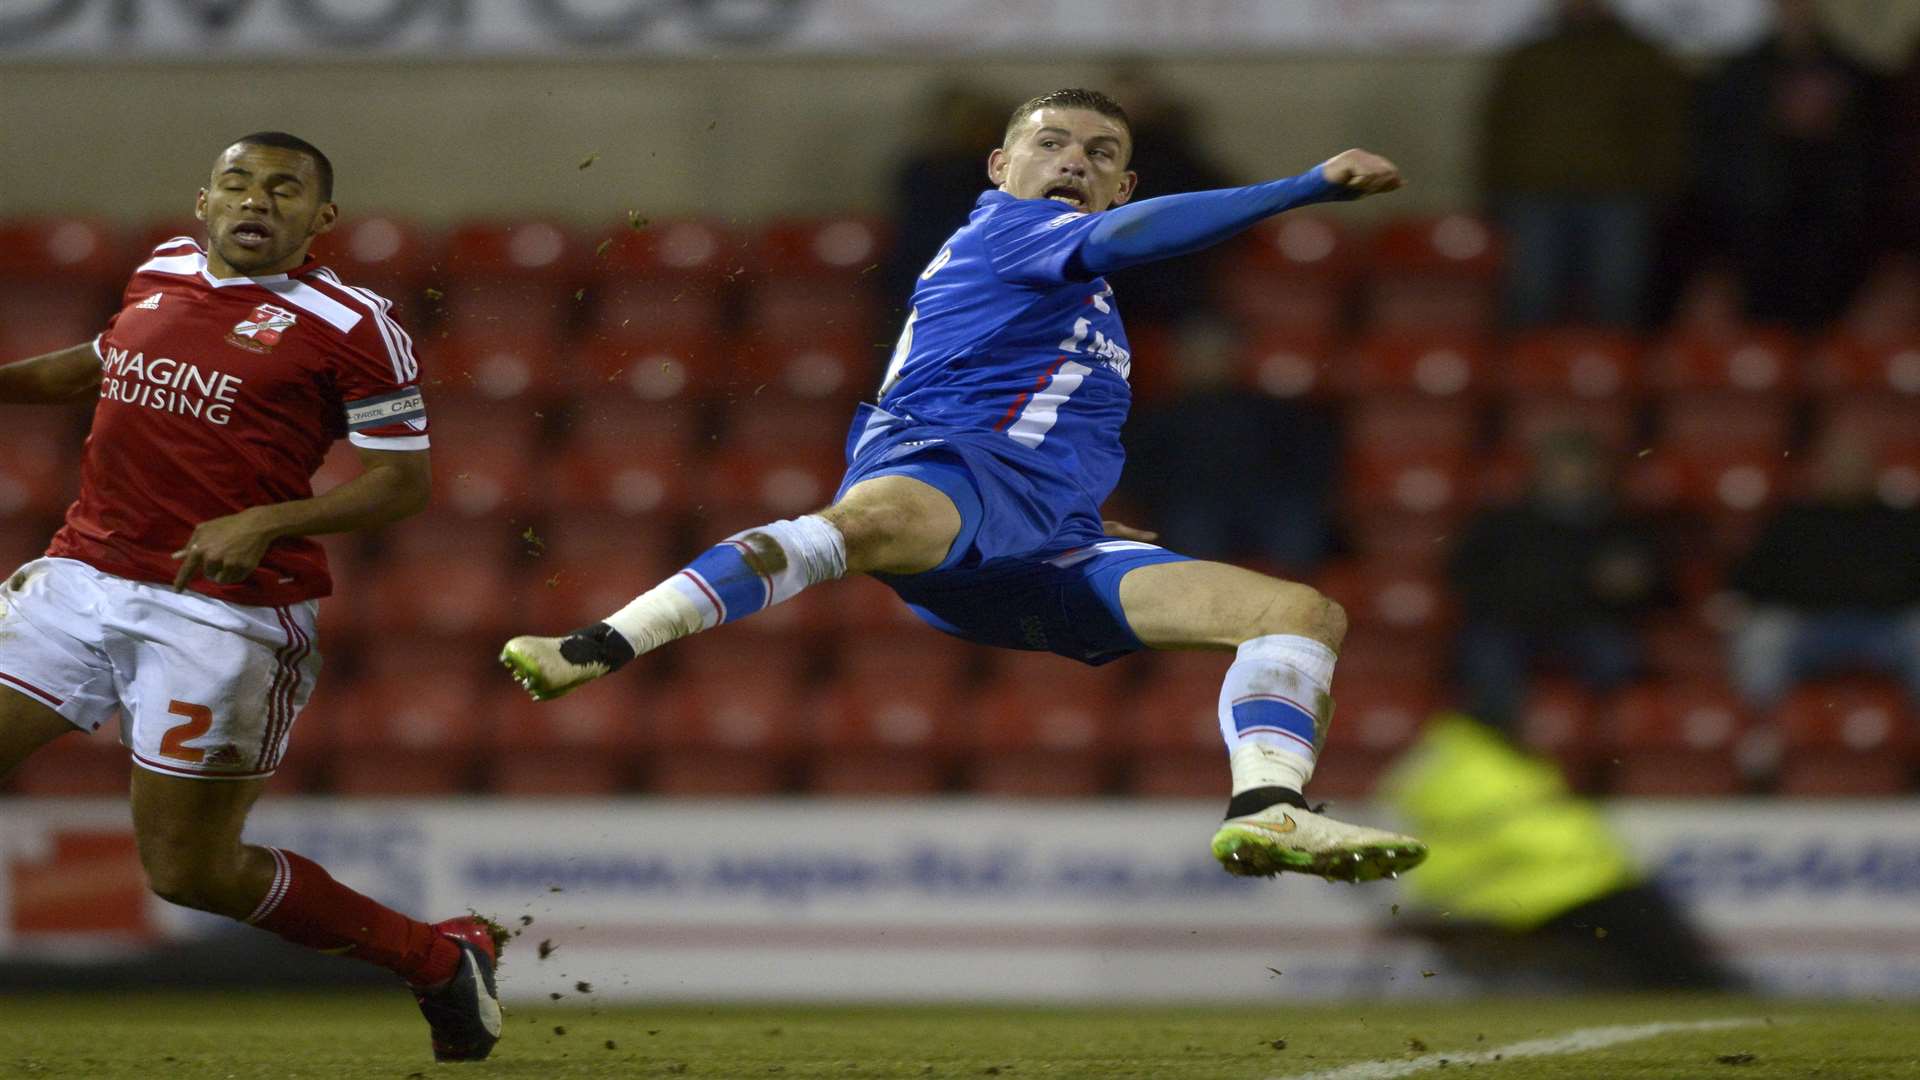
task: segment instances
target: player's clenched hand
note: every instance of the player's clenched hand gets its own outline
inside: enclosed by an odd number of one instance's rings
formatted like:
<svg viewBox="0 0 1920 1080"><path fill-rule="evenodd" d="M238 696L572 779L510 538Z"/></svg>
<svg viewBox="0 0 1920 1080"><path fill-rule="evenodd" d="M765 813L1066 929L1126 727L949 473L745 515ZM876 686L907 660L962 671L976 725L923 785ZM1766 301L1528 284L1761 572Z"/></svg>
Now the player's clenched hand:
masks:
<svg viewBox="0 0 1920 1080"><path fill-rule="evenodd" d="M200 574L219 584L238 584L255 570L275 537L260 515L252 509L205 522L198 526L182 549L173 553L172 558L182 561L173 583L174 591L181 591Z"/></svg>
<svg viewBox="0 0 1920 1080"><path fill-rule="evenodd" d="M1103 520L1104 534L1110 537L1145 542L1150 542L1158 538L1159 533L1135 528L1115 520Z"/></svg>
<svg viewBox="0 0 1920 1080"><path fill-rule="evenodd" d="M1364 195L1393 191L1401 187L1403 183L1396 166L1384 157L1359 149L1350 149L1323 163L1322 170L1328 181L1353 189Z"/></svg>

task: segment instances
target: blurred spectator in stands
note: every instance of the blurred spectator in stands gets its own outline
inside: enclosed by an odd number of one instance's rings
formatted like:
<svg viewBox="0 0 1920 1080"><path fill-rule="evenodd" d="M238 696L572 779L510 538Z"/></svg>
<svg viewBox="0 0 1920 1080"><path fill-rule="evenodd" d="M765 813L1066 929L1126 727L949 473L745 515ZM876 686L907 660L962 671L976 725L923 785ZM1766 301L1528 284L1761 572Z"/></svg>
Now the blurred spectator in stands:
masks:
<svg viewBox="0 0 1920 1080"><path fill-rule="evenodd" d="M1730 586L1745 603L1732 635L1732 669L1741 693L1758 708L1776 705L1798 682L1844 669L1869 670L1902 679L1916 702L1920 702L1920 510L1892 508L1875 496L1876 462L1871 447L1853 433L1832 432L1819 447L1816 496L1782 506L1763 527L1755 543L1730 573Z"/></svg>
<svg viewBox="0 0 1920 1080"><path fill-rule="evenodd" d="M1236 327L1217 317L1190 318L1178 328L1172 355L1143 358L1142 362L1169 364L1176 380L1174 395L1163 402L1138 405L1127 427L1128 463L1124 484L1169 547L1199 558L1228 560L1250 556L1298 576L1321 562L1331 546L1331 481L1337 471L1338 438L1330 417L1318 406L1268 397L1236 384L1235 375L1244 343Z"/></svg>
<svg viewBox="0 0 1920 1080"><path fill-rule="evenodd" d="M1204 150L1191 105L1157 79L1143 62L1127 61L1109 72L1102 88L1128 112L1135 145L1129 168L1139 176L1138 198L1231 186L1235 181ZM1185 256L1149 263L1108 275L1130 327L1169 326L1210 305L1209 282L1227 248L1215 246Z"/></svg>
<svg viewBox="0 0 1920 1080"><path fill-rule="evenodd" d="M913 114L932 118L916 127L923 137L899 165L893 185L897 235L885 272L883 302L888 309L903 313L915 279L954 231L965 224L979 195L992 186L986 174L986 157L1001 141L1011 103L962 84L944 82L930 90L924 107Z"/></svg>
<svg viewBox="0 0 1920 1080"><path fill-rule="evenodd" d="M1508 236L1504 313L1511 325L1528 326L1576 318L1603 325L1635 326L1642 318L1657 215L1664 200L1678 189L1685 176L1687 84L1684 74L1659 47L1634 32L1601 0L1561 0L1551 29L1498 61L1482 121L1480 180L1490 208Z"/></svg>
<svg viewBox="0 0 1920 1080"><path fill-rule="evenodd" d="M1604 693L1630 680L1642 667L1643 653L1635 618L1669 598L1656 533L1650 523L1622 512L1616 504L1614 468L1598 440L1587 432L1571 430L1546 435L1537 449L1529 491L1517 504L1485 509L1468 522L1450 558L1448 571L1463 611L1457 667L1470 715L1510 732L1531 671L1542 660L1568 670L1590 690Z"/></svg>
<svg viewBox="0 0 1920 1080"><path fill-rule="evenodd" d="M1882 95L1876 79L1822 31L1813 0L1778 0L1774 31L1749 50L1734 57L1704 85L1698 112L1700 201L1720 245L1730 253L1741 273L1751 316L1805 330L1818 329L1838 315L1868 265L1870 212L1885 160L1878 122Z"/></svg>

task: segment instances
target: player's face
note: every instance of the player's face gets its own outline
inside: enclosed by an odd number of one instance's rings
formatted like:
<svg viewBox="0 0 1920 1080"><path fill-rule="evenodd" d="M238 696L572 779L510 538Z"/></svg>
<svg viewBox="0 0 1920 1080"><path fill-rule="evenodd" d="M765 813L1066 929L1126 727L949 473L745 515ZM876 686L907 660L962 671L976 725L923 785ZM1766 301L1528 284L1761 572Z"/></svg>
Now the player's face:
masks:
<svg viewBox="0 0 1920 1080"><path fill-rule="evenodd" d="M199 191L195 214L207 224L209 269L216 277L269 275L289 271L303 263L314 237L333 228L338 208L322 197L315 162L306 154L281 148L237 144L228 148L214 164L210 186Z"/></svg>
<svg viewBox="0 0 1920 1080"><path fill-rule="evenodd" d="M1130 134L1119 121L1091 110L1072 108L1038 108L1016 127L1005 145L993 151L988 160L989 178L1002 190L1018 198L1051 198L1077 210L1095 212L1126 202L1133 191L1137 177L1125 168L1131 152Z"/></svg>

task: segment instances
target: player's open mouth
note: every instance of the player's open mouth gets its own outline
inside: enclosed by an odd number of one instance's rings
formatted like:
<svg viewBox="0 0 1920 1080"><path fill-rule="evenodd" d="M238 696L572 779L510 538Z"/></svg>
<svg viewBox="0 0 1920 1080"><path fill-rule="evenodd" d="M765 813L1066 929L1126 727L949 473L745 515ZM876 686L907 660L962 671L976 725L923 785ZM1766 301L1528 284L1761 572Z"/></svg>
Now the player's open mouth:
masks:
<svg viewBox="0 0 1920 1080"><path fill-rule="evenodd" d="M272 230L264 224L253 222L243 222L232 227L229 231L230 238L241 247L250 249L261 247L272 239Z"/></svg>
<svg viewBox="0 0 1920 1080"><path fill-rule="evenodd" d="M1086 197L1078 189L1068 185L1057 185L1046 189L1043 193L1044 198L1062 202L1075 208L1083 210L1087 208Z"/></svg>

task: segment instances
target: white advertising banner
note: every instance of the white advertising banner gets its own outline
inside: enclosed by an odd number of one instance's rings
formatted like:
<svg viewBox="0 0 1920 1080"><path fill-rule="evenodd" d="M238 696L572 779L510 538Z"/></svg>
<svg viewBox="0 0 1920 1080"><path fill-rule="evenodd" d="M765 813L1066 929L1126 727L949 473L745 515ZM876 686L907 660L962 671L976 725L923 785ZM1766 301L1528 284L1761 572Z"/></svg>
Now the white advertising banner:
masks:
<svg viewBox="0 0 1920 1080"><path fill-rule="evenodd" d="M583 980L605 997L725 999L1192 999L1447 994L1475 989L1460 979L1429 978L1438 954L1400 929L1398 885L1343 886L1302 878L1252 882L1223 875L1206 850L1218 807L1210 802L759 801L361 802L286 799L261 806L248 837L306 853L343 880L409 912L438 919L475 908L522 932L508 951L502 991L523 1000L570 993ZM1920 995L1920 805L1910 801L1840 803L1620 803L1610 811L1646 863L1735 964L1776 994ZM81 958L199 934L254 932L163 905L142 891L122 803L0 800L0 959Z"/></svg>
<svg viewBox="0 0 1920 1080"><path fill-rule="evenodd" d="M1537 29L1553 0L941 0L442 0L0 0L0 58L142 56L197 60L243 55L460 57L568 54L702 56L729 53L932 56L985 53L1044 55L1138 52L1233 53L1287 51L1480 50L1508 43ZM1729 49L1757 35L1768 17L1766 0L1621 0L1618 6L1641 28L1682 49L1702 51Z"/></svg>

